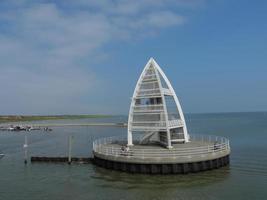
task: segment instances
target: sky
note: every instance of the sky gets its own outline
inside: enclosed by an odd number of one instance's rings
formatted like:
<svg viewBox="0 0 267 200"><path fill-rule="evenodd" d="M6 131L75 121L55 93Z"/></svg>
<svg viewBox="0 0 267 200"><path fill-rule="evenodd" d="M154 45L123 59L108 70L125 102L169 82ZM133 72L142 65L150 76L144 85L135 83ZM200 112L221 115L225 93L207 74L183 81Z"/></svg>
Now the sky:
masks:
<svg viewBox="0 0 267 200"><path fill-rule="evenodd" d="M142 0L74 0L57 1L47 0L0 0L0 115L16 114L33 115L74 114L127 114L135 85L142 70L149 58L153 57L161 67L171 82L185 113L240 112L267 111L267 1L263 0Z"/></svg>

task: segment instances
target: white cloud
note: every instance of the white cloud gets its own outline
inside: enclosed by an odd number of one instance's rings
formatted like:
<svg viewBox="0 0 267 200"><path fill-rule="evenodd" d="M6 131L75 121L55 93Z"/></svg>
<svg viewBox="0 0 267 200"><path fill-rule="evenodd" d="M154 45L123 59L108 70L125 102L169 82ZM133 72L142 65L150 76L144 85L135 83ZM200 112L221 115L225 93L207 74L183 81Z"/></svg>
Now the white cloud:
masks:
<svg viewBox="0 0 267 200"><path fill-rule="evenodd" d="M101 48L110 42L118 41L141 37L144 38L144 33L147 29L147 34L156 33L165 28L182 25L185 21L186 17L178 13L177 9L199 4L200 0L192 0L188 1L184 0L145 0L141 1L121 0L110 1L108 0L68 0L64 1L2 0L0 6L0 83L0 89L5 98L0 98L0 112L8 112L15 105L20 105L22 109L16 108L21 112L28 110L33 113L38 110L38 106L43 108L38 111L64 111L64 107L58 109L53 102L60 101L62 105L69 105L72 101L72 96L81 97L86 93L94 92L95 88L99 88L99 77L93 73L90 65L96 60L106 56L106 52L101 51Z"/></svg>

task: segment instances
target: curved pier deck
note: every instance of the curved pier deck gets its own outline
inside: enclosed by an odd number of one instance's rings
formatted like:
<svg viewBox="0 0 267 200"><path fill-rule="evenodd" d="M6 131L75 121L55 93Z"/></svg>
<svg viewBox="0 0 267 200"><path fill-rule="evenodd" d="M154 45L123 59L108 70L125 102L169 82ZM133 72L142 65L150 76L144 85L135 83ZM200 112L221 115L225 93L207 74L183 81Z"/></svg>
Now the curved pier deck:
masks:
<svg viewBox="0 0 267 200"><path fill-rule="evenodd" d="M229 164L229 157L230 151L229 140L223 137L209 136L191 135L189 143L181 144L174 144L172 149L167 149L156 144L142 145L137 143L129 148L129 150L123 150L122 148L126 143L126 139L113 137L109 138L103 138L95 141L93 145L94 162L98 165L107 168L124 171L135 173L153 173L157 174L174 173L185 173L202 171L221 167Z"/></svg>

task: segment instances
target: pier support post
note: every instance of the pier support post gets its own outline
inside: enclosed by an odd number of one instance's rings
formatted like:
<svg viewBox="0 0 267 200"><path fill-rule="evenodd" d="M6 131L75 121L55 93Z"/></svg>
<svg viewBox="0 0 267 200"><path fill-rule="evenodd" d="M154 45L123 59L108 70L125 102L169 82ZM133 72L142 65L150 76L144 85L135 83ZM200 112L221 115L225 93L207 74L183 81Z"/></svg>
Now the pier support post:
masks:
<svg viewBox="0 0 267 200"><path fill-rule="evenodd" d="M72 144L73 136L69 136L68 143L68 164L71 164L71 158Z"/></svg>
<svg viewBox="0 0 267 200"><path fill-rule="evenodd" d="M25 135L25 141L23 146L24 150L24 163L27 164L28 156L28 146L27 135Z"/></svg>

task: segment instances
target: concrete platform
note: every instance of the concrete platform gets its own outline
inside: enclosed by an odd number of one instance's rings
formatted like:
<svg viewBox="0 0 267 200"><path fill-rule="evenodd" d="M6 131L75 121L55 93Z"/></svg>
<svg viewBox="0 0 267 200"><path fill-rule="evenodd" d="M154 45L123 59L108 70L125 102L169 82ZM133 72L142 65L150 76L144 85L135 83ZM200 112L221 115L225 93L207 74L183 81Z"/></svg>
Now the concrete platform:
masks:
<svg viewBox="0 0 267 200"><path fill-rule="evenodd" d="M142 145L138 144L131 147L128 151L122 150L122 146L126 145L126 140L111 138L106 139L104 138L94 143L94 148L93 152L94 158L93 160L95 164L106 168L136 173L183 173L194 172L217 168L224 166L229 164L230 147L229 142L226 138L216 137L216 139L211 139L206 136L201 138L192 138L189 143L181 144L174 144L172 149L167 149L156 144Z"/></svg>
<svg viewBox="0 0 267 200"><path fill-rule="evenodd" d="M130 163L120 162L102 159L95 156L93 160L93 163L101 167L113 170L115 170L132 173L153 174L181 174L194 173L208 170L217 169L221 167L229 165L230 161L229 155L222 157L216 159L190 163L158 164L140 164Z"/></svg>

